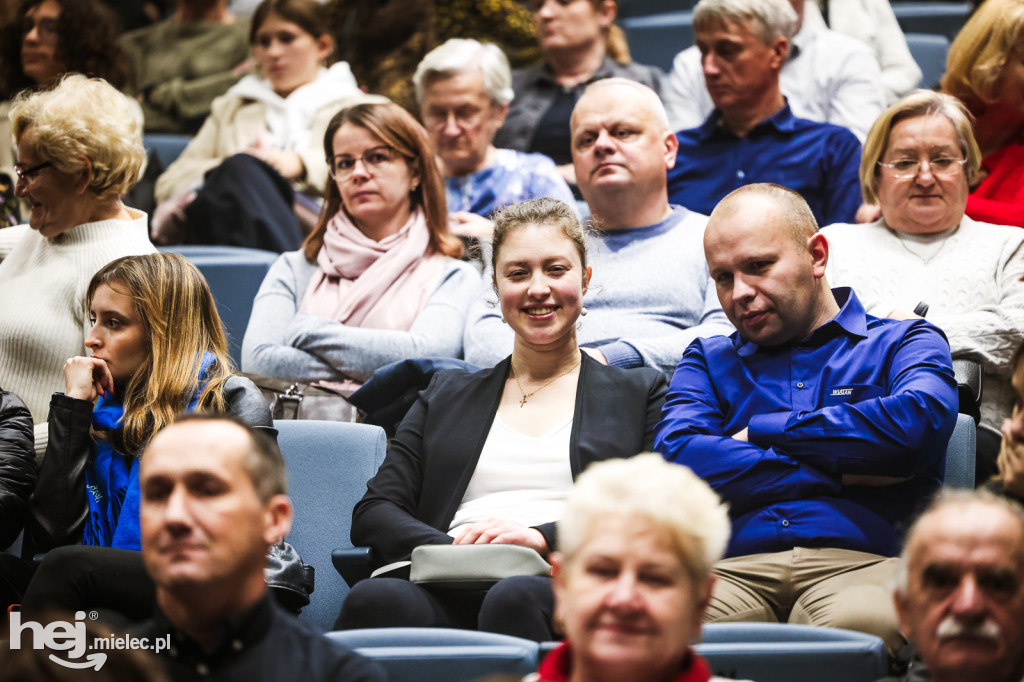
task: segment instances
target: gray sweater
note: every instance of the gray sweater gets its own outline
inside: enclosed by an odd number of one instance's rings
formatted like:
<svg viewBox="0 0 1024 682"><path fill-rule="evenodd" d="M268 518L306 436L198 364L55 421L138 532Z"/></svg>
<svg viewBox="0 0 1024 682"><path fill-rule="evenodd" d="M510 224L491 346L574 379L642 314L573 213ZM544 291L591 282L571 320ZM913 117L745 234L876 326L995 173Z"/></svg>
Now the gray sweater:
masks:
<svg viewBox="0 0 1024 682"><path fill-rule="evenodd" d="M589 312L581 321L578 336L581 345L596 347L602 351L611 365L626 367L648 366L657 368L670 376L688 344L695 338L727 334L734 332L719 304L715 287L709 276L703 252L703 235L707 217L675 206L672 214L662 222L651 226L610 230L597 230L588 247L593 276L584 302ZM487 272L486 291L479 296L470 313L464 341L467 361L484 366L492 366L512 351L513 331L503 322Z"/></svg>
<svg viewBox="0 0 1024 682"><path fill-rule="evenodd" d="M462 352L462 332L468 307L479 288L479 273L470 265L451 258L438 286L408 331L379 329L348 326L325 317L299 312L299 306L317 266L307 261L301 251L284 253L272 266L255 298L252 312L242 347L242 367L244 371L305 382L322 380L341 381L348 378L363 382L379 367L401 359L421 357L460 357Z"/></svg>

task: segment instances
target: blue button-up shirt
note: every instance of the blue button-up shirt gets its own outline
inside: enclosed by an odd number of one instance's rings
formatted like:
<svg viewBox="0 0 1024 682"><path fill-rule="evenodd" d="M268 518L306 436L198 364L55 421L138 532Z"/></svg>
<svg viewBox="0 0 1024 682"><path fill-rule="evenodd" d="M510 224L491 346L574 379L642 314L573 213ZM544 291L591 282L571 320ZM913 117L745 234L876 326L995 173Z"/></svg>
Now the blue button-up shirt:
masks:
<svg viewBox="0 0 1024 682"><path fill-rule="evenodd" d="M686 350L675 371L656 435L655 448L669 460L689 466L713 487L729 505L733 532L726 556L785 551L796 546L840 548L889 556L899 553L901 528L925 504L941 482L946 447L955 423L958 401L949 346L941 330L924 320L898 321L868 316L850 288L833 289L842 310L804 340L780 348L762 348L733 334L729 337L697 338ZM843 484L843 475L907 479L888 485ZM749 443L730 437L747 427Z"/></svg>
<svg viewBox="0 0 1024 682"><path fill-rule="evenodd" d="M843 127L794 117L787 103L780 111L756 125L745 137L738 137L722 125L719 111L715 110L700 127L681 131L676 134L679 144L675 166L667 172L669 201L708 216L720 200L730 192L747 184L772 182L796 191L807 201L819 225L854 222L861 195L858 172L862 147L855 135Z"/></svg>

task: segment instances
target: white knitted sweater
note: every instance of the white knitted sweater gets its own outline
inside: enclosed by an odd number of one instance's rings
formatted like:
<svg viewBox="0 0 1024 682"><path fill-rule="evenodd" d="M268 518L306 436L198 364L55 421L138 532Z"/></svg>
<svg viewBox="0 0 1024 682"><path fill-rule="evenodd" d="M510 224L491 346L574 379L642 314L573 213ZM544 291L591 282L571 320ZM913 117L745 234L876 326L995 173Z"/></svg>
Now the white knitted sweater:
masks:
<svg viewBox="0 0 1024 682"><path fill-rule="evenodd" d="M21 238L0 265L0 386L17 394L28 406L37 425L47 420L51 393L64 390L63 365L69 357L86 354L84 343L89 326L86 305L86 292L90 279L102 266L121 256L151 253L156 251L148 239L147 214L129 208L132 220L106 220L79 225L52 239L46 239L34 230L16 227L9 230L24 230Z"/></svg>
<svg viewBox="0 0 1024 682"><path fill-rule="evenodd" d="M983 423L998 429L1012 408L1013 395L1009 380L1009 360L1014 350L1024 339L1024 254L1024 229L978 222L964 216L958 229L928 262L910 253L883 220L863 225L837 224L822 229L830 247L826 276L830 286L852 286L870 314L883 317L896 309L913 310L920 301L930 305L926 318L941 328L948 338L953 356L979 360L983 370L981 414Z"/></svg>

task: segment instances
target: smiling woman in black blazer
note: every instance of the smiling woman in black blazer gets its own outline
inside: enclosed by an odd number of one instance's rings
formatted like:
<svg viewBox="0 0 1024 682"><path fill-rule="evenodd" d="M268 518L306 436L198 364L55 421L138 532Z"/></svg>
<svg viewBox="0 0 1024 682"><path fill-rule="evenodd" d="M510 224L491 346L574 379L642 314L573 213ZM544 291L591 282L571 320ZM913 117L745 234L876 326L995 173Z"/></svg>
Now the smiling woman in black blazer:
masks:
<svg viewBox="0 0 1024 682"><path fill-rule="evenodd" d="M513 354L493 368L473 373L457 370L436 374L398 428L385 460L353 514L352 539L355 545L370 545L375 567L406 559L419 545L503 543L523 545L545 557L555 544L555 522L573 479L594 461L631 456L653 447L653 433L668 386L659 370L610 368L578 347L575 332L590 278L583 231L571 207L552 199L537 199L508 207L495 218L492 264L495 286L504 318L516 333ZM358 583L347 597L336 627L432 626L475 627L480 612L480 628L544 640L553 638L550 627L551 589L547 578L515 578L502 581L487 594L430 590L399 578L375 578Z"/></svg>

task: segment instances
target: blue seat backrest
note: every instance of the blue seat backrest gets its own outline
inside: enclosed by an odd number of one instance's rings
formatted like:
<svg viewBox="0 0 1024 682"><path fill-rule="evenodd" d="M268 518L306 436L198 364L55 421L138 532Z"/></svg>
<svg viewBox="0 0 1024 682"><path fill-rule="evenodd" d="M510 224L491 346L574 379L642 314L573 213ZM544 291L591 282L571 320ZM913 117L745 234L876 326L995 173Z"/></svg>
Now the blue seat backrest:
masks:
<svg viewBox="0 0 1024 682"><path fill-rule="evenodd" d="M950 40L945 35L916 33L909 33L905 35L909 50L922 72L921 88L931 88L936 86L944 73L946 68L946 59L950 44Z"/></svg>
<svg viewBox="0 0 1024 682"><path fill-rule="evenodd" d="M944 487L970 489L975 488L976 454L976 426L974 421L970 416L963 414L958 414L954 430L947 447L944 470Z"/></svg>
<svg viewBox="0 0 1024 682"><path fill-rule="evenodd" d="M886 673L886 657L883 640L872 635L833 628L769 623L714 623L703 626L703 641L694 648L707 659L716 675L760 682L817 682L824 679L830 682L864 682L884 677Z"/></svg>
<svg viewBox="0 0 1024 682"><path fill-rule="evenodd" d="M622 28L626 35L633 61L643 64L654 65L666 72L671 71L673 60L677 54L694 44L694 35L692 23L692 13L688 11L678 11L648 16L639 16L622 21Z"/></svg>
<svg viewBox="0 0 1024 682"><path fill-rule="evenodd" d="M144 134L143 143L146 150L152 152L159 161L164 170L173 163L184 150L192 138L188 135L166 134Z"/></svg>
<svg viewBox="0 0 1024 682"><path fill-rule="evenodd" d="M161 250L179 253L184 256L202 272L212 292L228 337L229 353L237 368L241 366L241 346L252 310L253 300L269 269L280 255L273 252L247 248L226 246L183 246L163 247Z"/></svg>
<svg viewBox="0 0 1024 682"><path fill-rule="evenodd" d="M494 674L524 675L534 671L537 665L538 644L524 639L491 633L441 628L379 628L370 630L337 631L328 633L328 637L339 641L382 664L387 671L392 682L469 682Z"/></svg>
<svg viewBox="0 0 1024 682"><path fill-rule="evenodd" d="M952 40L963 26L971 12L971 3L966 1L935 1L906 0L890 2L899 24L904 33L917 33L940 34ZM923 88L928 84L922 83Z"/></svg>
<svg viewBox="0 0 1024 682"><path fill-rule="evenodd" d="M301 615L326 632L332 627L348 588L332 566L331 551L337 547L351 547L350 531L353 508L366 491L366 483L375 473L383 460L386 449L386 440L382 428L370 425L323 421L277 420L274 425L279 431L278 441L284 456L289 478L289 492L296 510L292 530L287 539L297 550L305 562L315 567L315 590L310 603Z"/></svg>

